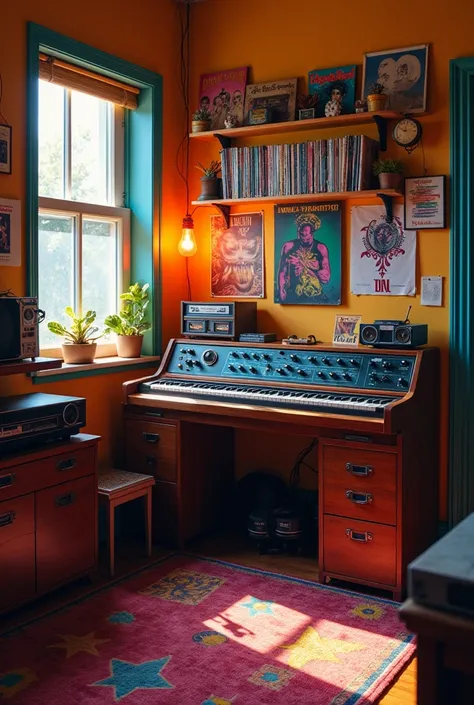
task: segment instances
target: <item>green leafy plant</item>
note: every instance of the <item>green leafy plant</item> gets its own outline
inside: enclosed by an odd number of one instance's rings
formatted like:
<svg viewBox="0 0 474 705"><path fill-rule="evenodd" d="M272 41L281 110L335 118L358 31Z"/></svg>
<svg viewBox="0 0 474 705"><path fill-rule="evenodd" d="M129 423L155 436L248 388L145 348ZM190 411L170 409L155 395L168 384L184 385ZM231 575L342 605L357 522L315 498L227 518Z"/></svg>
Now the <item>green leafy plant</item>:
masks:
<svg viewBox="0 0 474 705"><path fill-rule="evenodd" d="M383 94L385 90L385 87L381 84L377 82L375 82L370 85L368 92L368 95L381 94Z"/></svg>
<svg viewBox="0 0 474 705"><path fill-rule="evenodd" d="M210 121L211 119L211 115L207 108L198 108L192 115L192 121Z"/></svg>
<svg viewBox="0 0 474 705"><path fill-rule="evenodd" d="M221 170L221 165L220 161L212 160L209 166L210 167L206 167L199 162L195 165L197 169L201 170L204 174L205 177L212 178L218 178L219 173Z"/></svg>
<svg viewBox="0 0 474 705"><path fill-rule="evenodd" d="M382 173L394 173L403 174L403 164L400 160L388 159L378 159L373 164L373 172L376 176Z"/></svg>
<svg viewBox="0 0 474 705"><path fill-rule="evenodd" d="M49 331L59 336L63 337L66 343L83 345L92 343L105 334L103 333L96 335L98 327L92 325L96 318L96 312L92 310L87 311L85 315L81 317L77 316L71 307L67 307L64 312L73 320L69 329L60 323L54 321L48 322L48 327Z"/></svg>
<svg viewBox="0 0 474 705"><path fill-rule="evenodd" d="M117 314L113 314L106 317L105 324L108 332L112 331L119 335L124 336L141 335L146 331L151 328L151 323L145 320L146 311L149 301L148 289L149 285L145 283L142 287L138 282L129 287L128 291L121 294L120 298L123 302L122 310Z"/></svg>

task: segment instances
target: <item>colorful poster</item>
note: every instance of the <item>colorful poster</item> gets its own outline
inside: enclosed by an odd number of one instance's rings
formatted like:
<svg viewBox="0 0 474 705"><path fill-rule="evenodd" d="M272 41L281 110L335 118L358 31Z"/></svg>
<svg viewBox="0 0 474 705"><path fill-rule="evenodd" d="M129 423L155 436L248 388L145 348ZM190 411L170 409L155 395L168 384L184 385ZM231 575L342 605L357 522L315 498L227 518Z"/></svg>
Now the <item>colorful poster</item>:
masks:
<svg viewBox="0 0 474 705"><path fill-rule="evenodd" d="M236 117L236 126L242 126L244 114L244 101L247 79L248 67L238 68L200 75L199 108L207 108L211 115L211 130L224 129L227 116L231 114Z"/></svg>
<svg viewBox="0 0 474 705"><path fill-rule="evenodd" d="M15 266L21 266L21 201L0 198L0 265Z"/></svg>
<svg viewBox="0 0 474 705"><path fill-rule="evenodd" d="M341 114L347 114L354 113L355 109L355 91L356 69L355 64L346 66L324 69L314 69L308 73L308 87L310 95L318 94L318 101L316 107L316 117L325 117L325 105L330 101L334 101L341 104Z"/></svg>
<svg viewBox="0 0 474 705"><path fill-rule="evenodd" d="M433 229L441 229L446 227L445 188L446 176L409 177L405 178L405 215L404 226L406 230Z"/></svg>
<svg viewBox="0 0 474 705"><path fill-rule="evenodd" d="M359 332L361 316L359 315L337 315L335 318L335 324L333 338L333 344L354 345L354 346L358 345L359 337Z"/></svg>
<svg viewBox="0 0 474 705"><path fill-rule="evenodd" d="M249 111L261 108L267 108L270 114L270 118L269 122L275 123L295 120L295 113L297 86L297 78L290 78L277 81L259 84L251 84L247 86L245 96L244 121L247 126L249 123Z"/></svg>
<svg viewBox="0 0 474 705"><path fill-rule="evenodd" d="M275 220L275 302L283 304L340 305L341 301L341 203L317 203L278 205L274 206Z"/></svg>
<svg viewBox="0 0 474 705"><path fill-rule="evenodd" d="M427 73L428 59L428 45L413 46L413 47L368 53L364 55L362 89L362 99L365 99L370 92L370 88L375 82L384 85L384 92L387 96L386 108L404 113L420 113L426 110Z"/></svg>
<svg viewBox="0 0 474 705"><path fill-rule="evenodd" d="M416 232L403 230L403 206L393 206L393 222L387 222L384 206L355 206L351 213L351 292L355 294L384 295L415 295Z"/></svg>
<svg viewBox="0 0 474 705"><path fill-rule="evenodd" d="M211 297L254 298L264 298L264 257L263 212L230 214L228 229L222 215L211 215Z"/></svg>

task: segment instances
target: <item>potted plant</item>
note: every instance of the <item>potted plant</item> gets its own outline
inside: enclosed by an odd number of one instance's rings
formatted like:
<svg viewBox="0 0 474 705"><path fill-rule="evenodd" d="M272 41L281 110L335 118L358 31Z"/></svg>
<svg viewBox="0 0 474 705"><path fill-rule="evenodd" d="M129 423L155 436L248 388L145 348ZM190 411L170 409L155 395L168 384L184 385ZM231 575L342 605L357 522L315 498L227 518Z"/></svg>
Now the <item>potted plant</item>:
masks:
<svg viewBox="0 0 474 705"><path fill-rule="evenodd" d="M58 322L52 321L47 324L48 328L51 332L64 338L62 349L64 363L71 364L90 363L94 361L97 345L95 341L104 334L95 335L99 328L92 325L96 318L96 312L92 310L87 311L85 315L81 317L77 316L71 307L67 307L64 312L73 320L69 329L65 326Z"/></svg>
<svg viewBox="0 0 474 705"><path fill-rule="evenodd" d="M385 108L387 100L387 96L384 92L385 89L383 85L375 81L370 87L367 97L368 112L374 112L382 110Z"/></svg>
<svg viewBox="0 0 474 705"><path fill-rule="evenodd" d="M379 184L382 189L399 189L401 184L403 169L403 164L401 161L392 159L378 159L373 164L373 171L375 175L379 177Z"/></svg>
<svg viewBox="0 0 474 705"><path fill-rule="evenodd" d="M128 291L120 295L123 305L122 310L117 314L113 314L106 317L105 324L107 327L107 333L111 331L117 334L117 356L126 358L137 357L141 355L143 340L143 333L151 328L151 323L145 320L146 310L149 302L148 291L149 285L145 283L142 287L138 282L129 287Z"/></svg>
<svg viewBox="0 0 474 705"><path fill-rule="evenodd" d="M195 133L209 130L211 126L211 115L207 108L203 107L196 110L192 115L192 132Z"/></svg>
<svg viewBox="0 0 474 705"><path fill-rule="evenodd" d="M195 166L205 174L201 179L201 193L197 200L199 201L210 200L220 198L221 190L221 179L218 177L221 170L221 165L220 161L213 160L208 167L203 166L199 161Z"/></svg>

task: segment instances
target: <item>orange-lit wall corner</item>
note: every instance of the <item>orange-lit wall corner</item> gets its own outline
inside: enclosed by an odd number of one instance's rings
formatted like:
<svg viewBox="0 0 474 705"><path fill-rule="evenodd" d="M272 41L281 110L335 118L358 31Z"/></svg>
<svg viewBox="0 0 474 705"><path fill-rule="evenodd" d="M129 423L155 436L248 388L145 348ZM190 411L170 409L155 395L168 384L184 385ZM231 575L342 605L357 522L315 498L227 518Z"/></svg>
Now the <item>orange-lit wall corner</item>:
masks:
<svg viewBox="0 0 474 705"><path fill-rule="evenodd" d="M474 5L458 0L447 3L442 0L414 0L410 6L410 21L402 14L390 11L381 17L380 3L375 0L355 4L350 0L342 0L337 4L307 0L290 3L286 0L243 0L235 1L208 0L193 7L191 108L197 105L200 74L238 66L250 65L250 82L259 82L296 76L300 78L300 90L305 91L308 70L356 63L360 85L363 53L429 43L428 115L423 117L425 163L428 174L447 174L449 170L449 59L474 54L474 40L471 29L474 18ZM417 292L423 275L440 275L444 277L444 295L442 308L421 307L419 293L414 297L357 297L350 294L349 281L350 210L352 203L344 204L343 245L343 301L340 307L279 306L273 303L273 207L265 207L266 298L258 303L259 329L276 331L279 335L315 333L323 341L331 340L335 314L349 312L362 315L364 322L379 318L404 318L408 304L412 305L411 322L428 322L431 344L442 348L442 367L440 385L442 402L440 448L440 518L446 517L447 441L448 414L449 230L426 231L418 233L417 250ZM209 262L209 209L195 215L195 229L199 252L190 262L194 298L205 300L210 296ZM404 159L407 175L423 174L423 153L420 147L410 156L395 149L391 142L387 155ZM192 145L191 164L216 158L219 146L194 141ZM276 442L270 445L268 462L278 469L280 465L281 450ZM197 172L193 175L192 194L197 195L200 189ZM223 42L210 40L222 35L222 27L228 27ZM247 469L251 464L248 457L240 462ZM234 211L250 210L241 206ZM318 137L330 136L321 132Z"/></svg>
<svg viewBox="0 0 474 705"><path fill-rule="evenodd" d="M162 319L164 344L179 328L179 302L185 295L185 272L183 260L176 252L184 209L184 189L175 166L177 148L182 137L183 105L179 90L177 49L179 45L180 31L176 4L171 0L145 0L139 3L85 0L68 4L55 0L44 3L25 0L18 3L9 3L4 18L5 31L0 50L3 85L2 111L13 129L12 176L0 175L0 197L22 200L24 222L26 183L26 90L27 22L31 21L163 75L163 186L159 217L161 225L161 262L163 299L165 303ZM0 379L0 395L40 391L87 397L87 432L102 435L100 450L101 462L120 462L118 443L121 437L121 385L126 380L144 376L145 370L139 370L38 386L34 386L24 375ZM22 268L0 267L0 290L10 288L19 295L26 293L26 236L24 236Z"/></svg>

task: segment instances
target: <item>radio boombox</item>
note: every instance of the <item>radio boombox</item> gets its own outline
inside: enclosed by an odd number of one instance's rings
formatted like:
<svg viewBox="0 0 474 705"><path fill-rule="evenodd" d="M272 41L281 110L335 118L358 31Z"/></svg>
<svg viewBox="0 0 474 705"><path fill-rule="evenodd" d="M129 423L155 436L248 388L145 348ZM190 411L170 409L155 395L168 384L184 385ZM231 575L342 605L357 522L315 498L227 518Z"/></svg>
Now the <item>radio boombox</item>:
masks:
<svg viewBox="0 0 474 705"><path fill-rule="evenodd" d="M19 360L27 358L36 358L39 354L38 323L44 319L44 312L38 309L38 300L34 297L28 297L0 296L0 360Z"/></svg>
<svg viewBox="0 0 474 705"><path fill-rule="evenodd" d="M428 332L428 328L427 324L417 324L413 325L402 321L390 320L377 320L371 324L360 324L360 329L359 336L360 344L386 348L386 347L413 348L427 344Z"/></svg>
<svg viewBox="0 0 474 705"><path fill-rule="evenodd" d="M256 331L256 302L238 302L216 303L181 301L181 333L186 337L209 338L222 338L232 340L238 340L241 333L252 333Z"/></svg>

